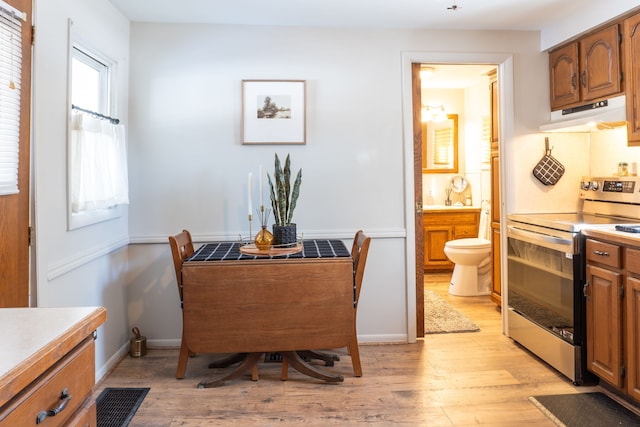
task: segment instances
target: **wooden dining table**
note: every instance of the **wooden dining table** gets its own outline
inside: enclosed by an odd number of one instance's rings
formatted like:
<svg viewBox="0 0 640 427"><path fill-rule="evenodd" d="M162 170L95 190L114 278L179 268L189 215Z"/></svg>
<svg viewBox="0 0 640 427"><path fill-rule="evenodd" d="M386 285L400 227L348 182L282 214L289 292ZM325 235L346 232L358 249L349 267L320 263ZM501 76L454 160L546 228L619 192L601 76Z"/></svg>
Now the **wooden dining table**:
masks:
<svg viewBox="0 0 640 427"><path fill-rule="evenodd" d="M299 242L299 251L282 255L276 251L248 255L240 242L208 242L182 263L183 302L183 333L189 350L196 353L239 354L241 362L226 374L199 384L200 388L218 386L251 371L265 353L280 353L290 366L307 375L329 382L342 382L342 376L316 367L301 358L297 351L316 349L333 349L347 346L354 330L353 264L350 253L340 240L313 239Z"/></svg>

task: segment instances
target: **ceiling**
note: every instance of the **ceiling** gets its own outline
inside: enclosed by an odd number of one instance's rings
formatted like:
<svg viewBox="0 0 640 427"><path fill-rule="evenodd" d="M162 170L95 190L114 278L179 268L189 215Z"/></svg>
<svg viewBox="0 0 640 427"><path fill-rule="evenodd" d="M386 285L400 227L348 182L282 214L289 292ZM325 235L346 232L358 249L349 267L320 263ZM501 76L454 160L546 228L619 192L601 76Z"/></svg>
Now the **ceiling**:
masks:
<svg viewBox="0 0 640 427"><path fill-rule="evenodd" d="M267 0L110 0L130 21L141 22L238 24L255 25L334 27L360 28L482 30L540 30L555 20L567 19L574 12L598 3L603 0ZM457 6L455 10L449 8Z"/></svg>

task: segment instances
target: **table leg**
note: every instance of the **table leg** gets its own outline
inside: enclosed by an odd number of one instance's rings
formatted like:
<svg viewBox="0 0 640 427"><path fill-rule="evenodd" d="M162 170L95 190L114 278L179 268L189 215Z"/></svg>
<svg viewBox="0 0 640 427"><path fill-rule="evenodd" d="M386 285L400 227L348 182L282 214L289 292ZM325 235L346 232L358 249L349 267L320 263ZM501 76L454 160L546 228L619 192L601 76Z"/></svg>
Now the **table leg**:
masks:
<svg viewBox="0 0 640 427"><path fill-rule="evenodd" d="M294 368L300 372L309 376L333 383L345 381L342 375L330 375L310 365L304 361L296 351L286 351L281 353L284 359Z"/></svg>
<svg viewBox="0 0 640 427"><path fill-rule="evenodd" d="M198 388L209 388L221 386L226 382L238 378L247 372L252 371L252 379L255 374L253 368L264 353L246 353L243 361L230 372L216 379L208 381L202 381L198 384Z"/></svg>
<svg viewBox="0 0 640 427"><path fill-rule="evenodd" d="M232 365L243 361L246 357L248 353L237 353L232 355L231 355L219 360L212 362L207 366L210 368L225 368Z"/></svg>
<svg viewBox="0 0 640 427"><path fill-rule="evenodd" d="M303 350L297 352L303 359L310 359L308 360L314 359L321 360L325 362L325 366L334 366L334 362L340 360L339 356L335 354L332 354L314 350Z"/></svg>

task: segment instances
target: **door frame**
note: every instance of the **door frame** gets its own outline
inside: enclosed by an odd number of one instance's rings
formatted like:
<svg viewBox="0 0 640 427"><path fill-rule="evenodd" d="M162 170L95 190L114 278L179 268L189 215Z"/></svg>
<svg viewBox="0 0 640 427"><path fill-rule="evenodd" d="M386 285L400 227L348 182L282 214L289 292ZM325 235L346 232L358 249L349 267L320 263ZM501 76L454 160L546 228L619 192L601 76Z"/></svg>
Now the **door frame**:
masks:
<svg viewBox="0 0 640 427"><path fill-rule="evenodd" d="M404 150L405 213L406 237L405 241L406 261L407 335L408 342L412 343L423 336L418 336L418 324L423 325L424 319L424 303L417 298L424 295L424 282L416 277L423 277L424 273L417 264L416 244L422 241L422 229L416 226L417 202L421 207L422 199L421 194L415 194L416 188L415 182L421 182L422 170L416 167L413 121L412 64L418 63L447 64L497 64L498 73L499 111L500 157L504 158L505 146L513 139L514 107L514 96L513 83L514 79L513 62L513 55L504 53L466 53L444 52L413 52L402 52L402 87ZM501 216L506 215L505 202L505 162L500 162L500 178L499 189L501 209ZM506 330L505 319L503 315L503 331ZM502 232L500 237L504 240L506 233ZM501 269L505 269L505 263L501 263ZM503 306L506 298L502 298ZM500 224L506 224L503 219ZM507 246L502 244L502 249Z"/></svg>

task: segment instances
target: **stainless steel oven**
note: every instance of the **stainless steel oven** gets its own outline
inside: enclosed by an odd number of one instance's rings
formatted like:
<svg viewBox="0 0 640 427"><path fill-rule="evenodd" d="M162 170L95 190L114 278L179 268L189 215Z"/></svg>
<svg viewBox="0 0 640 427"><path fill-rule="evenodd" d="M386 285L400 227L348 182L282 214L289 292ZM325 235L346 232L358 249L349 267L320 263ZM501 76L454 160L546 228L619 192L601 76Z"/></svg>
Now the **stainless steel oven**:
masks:
<svg viewBox="0 0 640 427"><path fill-rule="evenodd" d="M619 224L639 223L638 208L633 199L640 203L640 181L636 178L596 178L584 177L580 185L579 196L582 203L582 212L509 214L507 225L507 309L508 335L577 384L581 384L593 378L586 370L586 325L583 286L585 278L585 245L580 230L587 227L613 227ZM633 197L629 198L629 188Z"/></svg>

